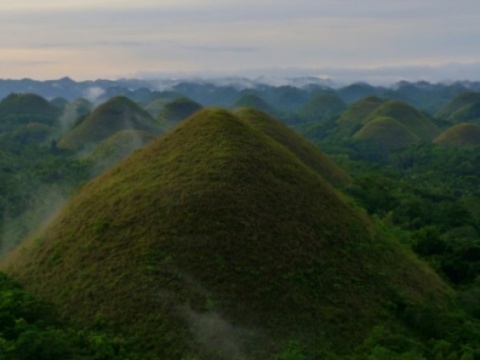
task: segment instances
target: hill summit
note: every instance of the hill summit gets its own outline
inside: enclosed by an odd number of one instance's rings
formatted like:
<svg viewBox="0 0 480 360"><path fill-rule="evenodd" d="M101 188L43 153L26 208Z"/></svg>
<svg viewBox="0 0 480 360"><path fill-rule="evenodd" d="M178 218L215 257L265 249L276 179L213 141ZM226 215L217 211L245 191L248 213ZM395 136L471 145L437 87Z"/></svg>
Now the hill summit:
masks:
<svg viewBox="0 0 480 360"><path fill-rule="evenodd" d="M244 111L237 115L220 109L204 109L82 188L48 227L8 257L2 266L30 290L57 304L62 315L70 320L126 333L138 348L149 351L155 359L274 359L295 340L316 359L330 346L338 352L347 351L364 339L372 327L383 319L394 319L392 305L428 302L442 304L449 296L449 289L434 273L386 236L381 236L369 220L346 202L320 174L291 150L267 134L270 118L264 117L259 122L264 126L252 126Z"/></svg>

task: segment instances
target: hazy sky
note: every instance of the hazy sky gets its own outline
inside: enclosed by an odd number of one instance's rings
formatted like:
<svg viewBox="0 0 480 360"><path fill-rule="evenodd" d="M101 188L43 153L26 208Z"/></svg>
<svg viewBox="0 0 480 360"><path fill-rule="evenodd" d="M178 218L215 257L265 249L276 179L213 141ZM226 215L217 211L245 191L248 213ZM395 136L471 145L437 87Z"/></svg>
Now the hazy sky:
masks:
<svg viewBox="0 0 480 360"><path fill-rule="evenodd" d="M0 78L21 78L50 79L69 76L77 80L142 76L153 74L259 75L271 71L284 74L330 75L329 69L350 68L372 69L381 67L400 68L407 66L438 66L451 63L467 64L473 70L480 61L480 0L204 0L0 0ZM472 71L466 75L474 80L480 80L480 74Z"/></svg>

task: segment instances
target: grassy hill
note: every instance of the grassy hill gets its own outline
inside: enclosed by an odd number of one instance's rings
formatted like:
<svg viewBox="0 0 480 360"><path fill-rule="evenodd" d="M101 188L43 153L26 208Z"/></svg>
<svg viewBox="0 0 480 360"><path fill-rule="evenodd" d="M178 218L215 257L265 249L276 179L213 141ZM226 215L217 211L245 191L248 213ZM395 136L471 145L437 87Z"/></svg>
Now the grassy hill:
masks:
<svg viewBox="0 0 480 360"><path fill-rule="evenodd" d="M390 117L378 117L366 123L353 137L354 139L359 140L366 141L380 148L387 150L394 150L403 148L413 143L417 142L419 138L400 122Z"/></svg>
<svg viewBox="0 0 480 360"><path fill-rule="evenodd" d="M10 130L18 126L36 122L51 126L55 124L58 116L60 115L61 111L45 99L35 94L26 93L24 94L12 94L0 101L0 130Z"/></svg>
<svg viewBox="0 0 480 360"><path fill-rule="evenodd" d="M369 96L359 100L353 104L349 106L346 110L340 117L337 121L337 125L344 127L361 127L362 124L364 124L367 118L374 110L387 101L388 100L383 99L373 96Z"/></svg>
<svg viewBox="0 0 480 360"><path fill-rule="evenodd" d="M463 123L454 126L441 133L439 136L434 139L434 142L448 147L456 147L475 146L480 145L480 126L473 124L467 123Z"/></svg>
<svg viewBox="0 0 480 360"><path fill-rule="evenodd" d="M298 112L298 117L305 122L318 121L332 117L341 114L347 107L346 103L342 100L336 95L332 93L324 92L326 93L321 93L315 96L311 99L303 106L302 106Z"/></svg>
<svg viewBox="0 0 480 360"><path fill-rule="evenodd" d="M161 130L159 123L154 120L146 111L142 109L136 104L127 98L123 97L115 97L100 105L88 116L79 124L64 136L58 144L58 148L73 149L94 146L118 131L129 129L144 131L154 134L158 134Z"/></svg>
<svg viewBox="0 0 480 360"><path fill-rule="evenodd" d="M475 107L479 106L475 104L480 104L480 93L471 91L466 91L461 93L456 96L451 100L439 111L434 115L438 118L448 120L454 122L470 121L473 118L480 118L478 110L476 112L473 117L467 117L469 111L468 108Z"/></svg>
<svg viewBox="0 0 480 360"><path fill-rule="evenodd" d="M276 116L276 112L274 108L264 100L258 96L254 94L247 93L243 95L235 101L231 107L233 109L241 108L244 107L248 107L256 109L268 114L272 116Z"/></svg>
<svg viewBox="0 0 480 360"><path fill-rule="evenodd" d="M157 118L162 124L166 128L171 128L178 124L178 123L192 115L196 112L202 109L202 105L188 98L184 97L181 97L170 101L165 104L163 110L158 114Z"/></svg>
<svg viewBox="0 0 480 360"><path fill-rule="evenodd" d="M294 154L307 166L315 170L326 180L332 184L346 184L351 182L351 177L347 174L315 146L303 138L294 131L281 122L258 110L250 108L243 108L234 112L237 116L256 129L260 131L288 149Z"/></svg>
<svg viewBox="0 0 480 360"><path fill-rule="evenodd" d="M425 140L429 140L435 137L439 132L439 130L435 124L425 115L406 103L395 101L389 101L382 104L369 114L364 121L364 125L370 121L380 117L389 117L398 121L416 136L420 139Z"/></svg>
<svg viewBox="0 0 480 360"><path fill-rule="evenodd" d="M261 120L254 126L224 110L208 109L200 112L82 188L47 228L26 242L3 262L3 267L31 291L57 304L61 315L70 320L129 336L132 344L158 359L275 359L295 342L312 358L321 358L329 347L339 353L348 352L368 335L374 324L400 324L396 314L416 304L443 307L450 297L450 290L430 269L384 234L380 233L366 217L343 200L332 187L293 153L260 130Z"/></svg>

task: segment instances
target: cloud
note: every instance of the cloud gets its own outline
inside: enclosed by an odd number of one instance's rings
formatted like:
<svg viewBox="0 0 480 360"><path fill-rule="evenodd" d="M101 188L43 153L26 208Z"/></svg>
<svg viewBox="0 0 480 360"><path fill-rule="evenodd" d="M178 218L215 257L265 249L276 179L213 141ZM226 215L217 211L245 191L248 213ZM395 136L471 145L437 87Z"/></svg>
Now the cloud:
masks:
<svg viewBox="0 0 480 360"><path fill-rule="evenodd" d="M105 90L103 88L99 87L91 87L87 89L84 94L85 99L86 99L93 103L96 103L101 96L105 93Z"/></svg>
<svg viewBox="0 0 480 360"><path fill-rule="evenodd" d="M239 46L230 46L226 45L222 46L208 46L196 45L192 45L190 46L184 46L185 49L193 51L207 52L220 53L218 52L236 53L255 52L259 51L259 47Z"/></svg>

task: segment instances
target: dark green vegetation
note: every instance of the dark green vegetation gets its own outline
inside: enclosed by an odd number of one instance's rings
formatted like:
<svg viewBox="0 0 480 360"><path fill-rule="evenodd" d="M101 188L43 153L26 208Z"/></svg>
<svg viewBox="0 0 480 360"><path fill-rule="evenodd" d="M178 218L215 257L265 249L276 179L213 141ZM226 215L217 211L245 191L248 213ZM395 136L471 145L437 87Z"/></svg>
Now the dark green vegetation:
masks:
<svg viewBox="0 0 480 360"><path fill-rule="evenodd" d="M30 123L40 123L51 126L56 124L57 119L60 114L60 110L43 98L34 94L12 94L0 101L0 132L11 130L21 125L24 125Z"/></svg>
<svg viewBox="0 0 480 360"><path fill-rule="evenodd" d="M154 134L158 134L161 130L160 124L152 118L150 114L145 111L132 101L124 97L116 97L111 99L99 106L89 115L62 138L58 145L59 148L66 149L72 149L91 148L118 131L128 129L144 131Z"/></svg>
<svg viewBox="0 0 480 360"><path fill-rule="evenodd" d="M202 108L202 105L192 100L185 97L180 97L166 103L162 111L158 114L157 119L162 123L163 127L168 129L173 127Z"/></svg>
<svg viewBox="0 0 480 360"><path fill-rule="evenodd" d="M480 126L472 124L466 123L462 123L457 125L453 126L442 133L438 137L434 139L434 142L445 146L454 147L476 146L480 146Z"/></svg>
<svg viewBox="0 0 480 360"><path fill-rule="evenodd" d="M0 240L0 254L3 254L25 237L28 233L36 228L61 206L65 200L78 185L88 179L89 168L88 164L83 163L58 153L52 148L34 144L26 145L23 139L17 142L5 133L0 139Z"/></svg>
<svg viewBox="0 0 480 360"><path fill-rule="evenodd" d="M125 340L119 337L106 336L100 329L90 330L76 328L60 320L53 305L40 300L24 290L20 285L2 273L0 273L0 358L6 360L44 360L63 359L67 360L82 359L141 359L142 357L125 350Z"/></svg>
<svg viewBox="0 0 480 360"><path fill-rule="evenodd" d="M356 359L479 359L480 229L480 157L473 125L452 126L452 120L430 116L400 101L423 102L422 109L439 109L438 101L426 96L430 90L446 103L455 96L454 88L432 90L426 85L403 84L395 90L380 89L360 84L334 92L349 102L370 94L341 114L324 116L300 124L294 113L320 89L266 88L251 90L283 112L284 121L311 138L333 157L343 170L283 124L257 110L241 108L232 114L216 108L202 111L77 191L66 207L5 259L2 265L38 299L3 274L0 283L0 357L34 359L48 358L97 359ZM62 122L49 125L28 120L3 133L0 164L0 202L3 213L1 236L3 251L50 215L95 169L90 161L78 161L74 152L61 150L50 139L57 134ZM122 158L138 134L142 144L152 138L143 131L122 129L101 142L89 159ZM186 85L178 86L209 104L218 88ZM131 93L144 104L168 95L141 90ZM230 87L217 101L230 104L239 92ZM432 143L429 133L433 123L444 132ZM77 116L72 126L78 126L89 117ZM463 146L442 146L440 138ZM278 106L277 100L283 97L286 106ZM44 132L50 134L46 141L39 136Z"/></svg>

